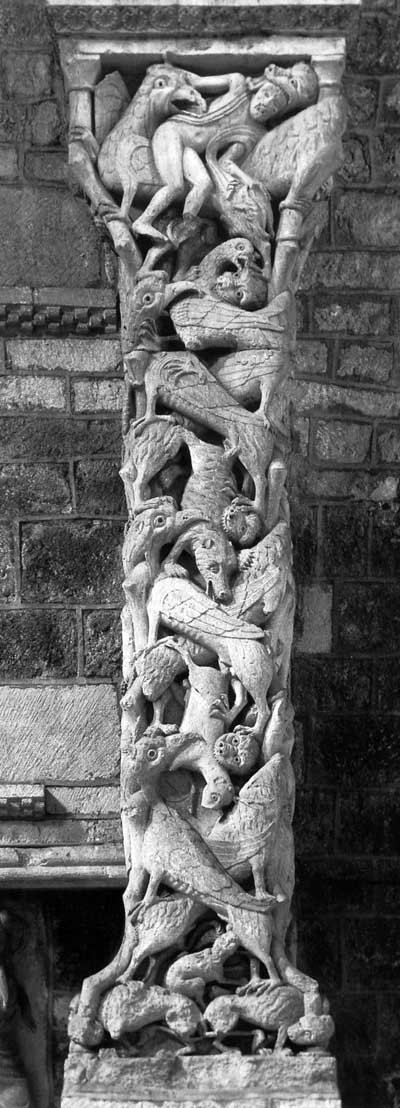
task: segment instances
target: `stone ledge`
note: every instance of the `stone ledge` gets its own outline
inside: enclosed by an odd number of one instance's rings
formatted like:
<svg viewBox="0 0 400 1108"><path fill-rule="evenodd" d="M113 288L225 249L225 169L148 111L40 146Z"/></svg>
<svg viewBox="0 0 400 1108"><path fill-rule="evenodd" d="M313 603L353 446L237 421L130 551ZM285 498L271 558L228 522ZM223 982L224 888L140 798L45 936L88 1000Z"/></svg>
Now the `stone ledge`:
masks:
<svg viewBox="0 0 400 1108"><path fill-rule="evenodd" d="M117 310L115 293L109 289L81 289L73 287L43 288L38 289L3 286L0 290L0 334L21 333L28 335L42 333L54 335L74 332L80 336L97 332L104 334L115 334L117 327Z"/></svg>
<svg viewBox="0 0 400 1108"><path fill-rule="evenodd" d="M337 1089L335 1060L329 1055L312 1051L294 1055L287 1051L275 1053L271 1051L262 1057L243 1056L238 1051L230 1051L221 1056L166 1056L142 1059L119 1056L115 1050L107 1049L96 1055L79 1051L70 1053L66 1064L62 1108L111 1108L116 1104L123 1108L134 1105L138 1108L151 1108L156 1102L159 1108L169 1108L178 1103L184 1108L237 1108L244 1100L255 1108L340 1108L341 1100Z"/></svg>

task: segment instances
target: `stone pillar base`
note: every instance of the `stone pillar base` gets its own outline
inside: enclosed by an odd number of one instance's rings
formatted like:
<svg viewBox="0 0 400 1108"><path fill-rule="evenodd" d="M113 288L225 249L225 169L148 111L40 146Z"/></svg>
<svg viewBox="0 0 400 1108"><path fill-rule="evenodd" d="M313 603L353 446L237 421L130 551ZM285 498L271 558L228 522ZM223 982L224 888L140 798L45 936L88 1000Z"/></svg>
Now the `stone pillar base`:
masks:
<svg viewBox="0 0 400 1108"><path fill-rule="evenodd" d="M168 1056L145 1058L120 1057L114 1049L104 1049L95 1055L88 1052L71 1052L66 1065L61 1108L112 1108L117 1104L122 1108L172 1108L179 1104L183 1108L238 1108L246 1103L255 1108L341 1108L341 1099L337 1088L335 1059L329 1055L311 1051L296 1055L287 1051L255 1057L244 1056L233 1050L218 1056Z"/></svg>

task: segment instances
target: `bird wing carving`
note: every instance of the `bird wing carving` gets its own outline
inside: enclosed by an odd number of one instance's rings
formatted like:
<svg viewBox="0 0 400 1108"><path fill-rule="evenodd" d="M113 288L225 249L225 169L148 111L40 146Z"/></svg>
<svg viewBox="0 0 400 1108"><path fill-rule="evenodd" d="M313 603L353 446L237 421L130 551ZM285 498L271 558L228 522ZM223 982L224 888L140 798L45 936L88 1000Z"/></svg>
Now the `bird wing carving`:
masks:
<svg viewBox="0 0 400 1108"><path fill-rule="evenodd" d="M282 566L270 565L256 578L244 576L235 583L233 590L233 599L229 606L229 611L239 619L261 601L264 614L268 614L274 611L279 604L286 581L286 573Z"/></svg>
<svg viewBox="0 0 400 1108"><path fill-rule="evenodd" d="M145 835L151 838L151 855L154 855L162 868L166 879L177 890L225 913L228 908L237 908L255 912L269 911L273 904L273 899L264 902L245 892L233 879L195 828L162 801L158 801L154 809L149 831Z"/></svg>
<svg viewBox="0 0 400 1108"><path fill-rule="evenodd" d="M225 606L215 602L187 579L162 576L155 583L152 590L150 604L156 608L169 623L179 628L183 625L186 635L222 641L258 639L263 638L263 632L253 624L240 619Z"/></svg>
<svg viewBox="0 0 400 1108"><path fill-rule="evenodd" d="M96 86L94 91L95 113L95 136L100 146L106 137L113 129L130 103L129 93L120 73L117 71L107 75Z"/></svg>
<svg viewBox="0 0 400 1108"><path fill-rule="evenodd" d="M170 311L177 333L183 339L187 348L195 350L217 345L222 348L236 345L238 349L275 348L282 344L282 336L287 327L288 315L291 305L290 292L284 291L274 298L267 307L254 311L246 311L207 294L201 298L185 297L173 304Z"/></svg>

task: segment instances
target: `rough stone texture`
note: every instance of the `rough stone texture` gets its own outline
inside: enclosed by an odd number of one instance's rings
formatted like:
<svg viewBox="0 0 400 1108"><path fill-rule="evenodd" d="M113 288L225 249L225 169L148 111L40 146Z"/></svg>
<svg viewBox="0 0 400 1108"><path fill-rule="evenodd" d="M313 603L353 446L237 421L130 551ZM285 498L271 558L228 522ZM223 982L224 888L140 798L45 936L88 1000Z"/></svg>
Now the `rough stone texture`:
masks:
<svg viewBox="0 0 400 1108"><path fill-rule="evenodd" d="M72 389L74 410L77 412L117 411L121 411L123 392L123 386L122 381L112 380L94 380L90 379L86 380L81 379L74 382Z"/></svg>
<svg viewBox="0 0 400 1108"><path fill-rule="evenodd" d="M336 420L320 420L316 422L315 435L315 451L316 459L325 462L352 463L362 463L368 459L371 439L371 427L367 424L344 422Z"/></svg>
<svg viewBox="0 0 400 1108"><path fill-rule="evenodd" d="M74 677L77 673L77 636L76 617L73 612L53 611L37 609L0 611L0 679Z"/></svg>
<svg viewBox="0 0 400 1108"><path fill-rule="evenodd" d="M84 783L96 779L108 780L117 774L119 762L119 724L115 692L112 687L104 685L66 687L20 688L6 687L0 688L0 737L0 776L7 781L56 781Z"/></svg>
<svg viewBox="0 0 400 1108"><path fill-rule="evenodd" d="M59 460L90 456L110 455L120 459L121 428L119 418L113 419L52 418L38 411L35 415L24 414L12 415L0 419L0 459L2 463L16 459L38 459Z"/></svg>
<svg viewBox="0 0 400 1108"><path fill-rule="evenodd" d="M313 585L304 587L303 596L299 598L298 615L301 630L296 643L296 650L301 653L329 653L332 641L332 628L331 624L332 606L332 589L328 586Z"/></svg>
<svg viewBox="0 0 400 1108"><path fill-rule="evenodd" d="M44 523L22 526L22 594L25 599L47 601L84 599L103 603L109 601L120 602L122 569L121 563L122 525L103 522L62 522L57 523Z"/></svg>
<svg viewBox="0 0 400 1108"><path fill-rule="evenodd" d="M75 480L78 510L89 514L102 515L126 515L126 504L122 481L119 474L120 467L118 463L108 459L103 461L88 460L79 462L76 467Z"/></svg>
<svg viewBox="0 0 400 1108"><path fill-rule="evenodd" d="M85 670L85 675L89 677L99 676L120 678L122 663L121 630L120 610L112 611L97 610L88 613L84 616Z"/></svg>
<svg viewBox="0 0 400 1108"><path fill-rule="evenodd" d="M213 1108L222 1102L230 1108L249 1095L256 1108L285 1108L289 1104L296 1108L310 1105L316 1108L340 1108L340 1100L335 1087L335 1064L332 1058L311 1051L296 1056L271 1054L263 1058L235 1057L234 1088L232 1081L232 1057L229 1052L218 1058L166 1059L155 1067L152 1059L121 1059L114 1050L104 1050L98 1058L86 1053L70 1055L66 1069L66 1078L62 1101L63 1108L86 1108L92 1103L98 1108L109 1108L118 1094L118 1104L136 1104L137 1108L149 1108L155 1100L166 1107L178 1101L186 1108L201 1104L205 1108ZM109 1085L113 1086L113 1101L108 1096ZM173 1080L173 1098L171 1086Z"/></svg>
<svg viewBox="0 0 400 1108"><path fill-rule="evenodd" d="M68 191L50 191L27 187L21 192L4 186L0 195L0 234L2 242L2 250L0 258L0 285L21 285L72 286L93 285L100 282L100 250L96 231L85 202L71 195Z"/></svg>
<svg viewBox="0 0 400 1108"><path fill-rule="evenodd" d="M64 410L66 406L66 385L62 379L54 377L50 379L39 376L29 376L22 377L5 377L0 379L0 408L7 409L17 408L24 409L35 408Z"/></svg>
<svg viewBox="0 0 400 1108"><path fill-rule="evenodd" d="M33 145L43 146L56 144L60 138L62 126L58 106L54 101L44 101L39 104L32 106L30 113L27 135L31 140Z"/></svg>
<svg viewBox="0 0 400 1108"><path fill-rule="evenodd" d="M389 348L373 346L363 346L353 343L343 345L337 370L337 377L351 379L361 383L386 384L391 376L393 365L393 350Z"/></svg>
<svg viewBox="0 0 400 1108"><path fill-rule="evenodd" d="M57 514L71 511L71 490L68 477L68 466L64 464L57 466L45 463L23 464L2 465L0 472L0 513L5 516L20 513L24 515Z"/></svg>
<svg viewBox="0 0 400 1108"><path fill-rule="evenodd" d="M8 340L6 347L7 354L14 372L36 370L53 372L60 370L81 374L112 373L119 369L121 362L121 352L119 340L89 339L80 339L74 338L25 340L17 338Z"/></svg>
<svg viewBox="0 0 400 1108"><path fill-rule="evenodd" d="M6 600L10 598L14 595L14 584L15 580L14 569L14 557L12 535L10 528L4 525L0 525L0 595L2 599Z"/></svg>

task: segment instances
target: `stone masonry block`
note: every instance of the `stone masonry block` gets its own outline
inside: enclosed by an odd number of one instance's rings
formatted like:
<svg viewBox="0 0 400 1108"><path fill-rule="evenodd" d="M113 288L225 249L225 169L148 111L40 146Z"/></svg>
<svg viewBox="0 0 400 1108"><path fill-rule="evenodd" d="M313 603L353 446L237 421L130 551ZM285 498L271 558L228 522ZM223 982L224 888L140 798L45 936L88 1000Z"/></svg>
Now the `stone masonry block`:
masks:
<svg viewBox="0 0 400 1108"><path fill-rule="evenodd" d="M389 254L363 251L339 252L328 252L315 253L311 254L301 277L301 288L306 289L313 289L317 286L326 289L343 289L376 288L379 292L384 291L390 292L400 287L399 263L400 259L398 251Z"/></svg>
<svg viewBox="0 0 400 1108"><path fill-rule="evenodd" d="M391 126L400 126L400 81L399 77L385 79L383 86L383 96L379 121Z"/></svg>
<svg viewBox="0 0 400 1108"><path fill-rule="evenodd" d="M372 428L369 424L334 420L320 420L316 422L315 435L315 453L317 461L344 464L363 464L369 456Z"/></svg>
<svg viewBox="0 0 400 1108"><path fill-rule="evenodd" d="M2 68L2 78L5 94L20 100L38 99L51 93L52 85L51 59L49 54L33 54L22 51L15 53L11 51L3 55Z"/></svg>
<svg viewBox="0 0 400 1108"><path fill-rule="evenodd" d="M371 572L373 576L386 577L398 577L400 573L400 514L398 502L394 500L390 503L378 504L374 507L372 518L371 563Z"/></svg>
<svg viewBox="0 0 400 1108"><path fill-rule="evenodd" d="M323 531L321 545L324 571L327 576L362 576L366 574L368 559L368 548L369 524L371 509L365 504L353 505L333 505L323 508L323 516L322 523Z"/></svg>
<svg viewBox="0 0 400 1108"><path fill-rule="evenodd" d="M48 461L83 456L114 455L119 462L121 450L121 435L120 418L93 419L49 417L38 412L34 415L11 415L0 417L0 463L12 461L17 458L35 458L42 457Z"/></svg>
<svg viewBox="0 0 400 1108"><path fill-rule="evenodd" d="M359 389L349 388L337 383L310 381L303 383L296 381L290 381L288 388L288 393L297 413L304 413L317 412L322 410L332 415L335 409L349 412L371 418L393 418L400 415L400 397L399 390L395 387L386 390L378 389Z"/></svg>
<svg viewBox="0 0 400 1108"><path fill-rule="evenodd" d="M31 375L16 377L11 376L0 377L0 409L54 409L63 410L66 406L66 385L63 379L55 377L51 378L37 375Z"/></svg>
<svg viewBox="0 0 400 1108"><path fill-rule="evenodd" d="M399 668L398 657L393 658L385 658L377 662L376 667L377 701L378 710L400 712L400 693Z"/></svg>
<svg viewBox="0 0 400 1108"><path fill-rule="evenodd" d="M122 638L120 610L96 610L84 614L84 639L85 675L89 677L115 677L119 678L122 670Z"/></svg>
<svg viewBox="0 0 400 1108"><path fill-rule="evenodd" d="M357 584L350 582L341 584L337 605L338 629L338 647L343 653L390 654L400 650L400 587L397 582L390 581L381 583L369 582Z"/></svg>
<svg viewBox="0 0 400 1108"><path fill-rule="evenodd" d="M293 554L295 570L295 575L301 579L312 576L316 572L317 537L316 509L309 507L293 505L292 512Z"/></svg>
<svg viewBox="0 0 400 1108"><path fill-rule="evenodd" d="M391 328L389 305L388 301L374 301L362 299L347 299L342 302L332 298L329 302L317 304L314 310L314 319L317 329L321 331L348 332L352 334L362 334L385 335L389 333Z"/></svg>
<svg viewBox="0 0 400 1108"><path fill-rule="evenodd" d="M400 768L398 756L397 719L386 715L357 715L358 726L355 725L354 704L350 697L348 705L351 714L344 716L336 716L320 718L316 721L308 759L309 779L315 785L332 785L342 790L350 788L400 786Z"/></svg>
<svg viewBox="0 0 400 1108"><path fill-rule="evenodd" d="M0 146L0 179L7 180L12 180L18 177L18 160L17 149L12 146Z"/></svg>
<svg viewBox="0 0 400 1108"><path fill-rule="evenodd" d="M293 666L293 696L295 707L300 710L314 715L322 711L333 711L359 709L367 709L371 704L372 681L372 667L369 660L357 660L350 658L308 658L297 655Z"/></svg>
<svg viewBox="0 0 400 1108"><path fill-rule="evenodd" d="M351 129L365 128L374 123L376 114L378 99L378 82L373 80L369 81L360 79L358 82L350 79L345 82L345 92L348 105L348 124Z"/></svg>
<svg viewBox="0 0 400 1108"><path fill-rule="evenodd" d="M378 427L377 438L377 450L378 460L383 463L390 464L396 464L400 463L400 430L398 426L392 426L383 424Z"/></svg>
<svg viewBox="0 0 400 1108"><path fill-rule="evenodd" d="M341 350L336 376L362 383L386 384L391 376L393 365L393 348L373 345L361 345L357 343L346 344L344 343Z"/></svg>
<svg viewBox="0 0 400 1108"><path fill-rule="evenodd" d="M377 917L370 919L347 919L344 928L344 937L349 988L358 992L365 989L372 990L379 989L385 991L398 987L400 980L400 934L397 918Z"/></svg>
<svg viewBox="0 0 400 1108"><path fill-rule="evenodd" d="M110 686L102 684L84 687L72 686L30 688L0 687L0 775L6 781L89 782L93 780L114 778L118 772L119 760L119 723L115 690Z"/></svg>
<svg viewBox="0 0 400 1108"><path fill-rule="evenodd" d="M95 816L101 818L109 816L119 816L120 810L120 787L107 785L100 787L93 786L87 787L59 787L55 786L46 788L46 811L49 816L63 816L67 814L82 817Z"/></svg>
<svg viewBox="0 0 400 1108"><path fill-rule="evenodd" d="M61 120L57 104L53 101L44 101L39 104L33 105L30 112L27 133L27 137L31 139L32 143L39 146L54 145L58 142L61 132Z"/></svg>
<svg viewBox="0 0 400 1108"><path fill-rule="evenodd" d="M11 598L14 594L15 581L14 572L14 563L13 544L11 531L8 526L1 524L0 527L0 597L5 600Z"/></svg>
<svg viewBox="0 0 400 1108"><path fill-rule="evenodd" d="M298 613L301 630L296 646L297 653L312 654L330 653L332 641L332 586L315 584L310 586L305 586L300 600Z"/></svg>
<svg viewBox="0 0 400 1108"><path fill-rule="evenodd" d="M3 187L0 197L0 234L2 245L0 260L0 285L61 286L83 286L98 283L100 279L100 248L98 235L85 202L64 191L26 187L22 192L7 187Z"/></svg>
<svg viewBox="0 0 400 1108"><path fill-rule="evenodd" d="M2 100L0 97L0 142L10 142L14 141L22 136L25 123L26 108L21 105L8 100Z"/></svg>
<svg viewBox="0 0 400 1108"><path fill-rule="evenodd" d="M7 41L9 45L14 43L19 46L23 44L29 47L43 47L51 44L49 21L46 17L45 7L38 3L32 4L32 0L2 0L0 8L0 32L2 42Z"/></svg>
<svg viewBox="0 0 400 1108"><path fill-rule="evenodd" d="M61 600L85 600L101 602L120 602L122 573L121 556L123 524L103 522L62 521L23 525L22 530L22 589L25 599L51 602Z"/></svg>
<svg viewBox="0 0 400 1108"><path fill-rule="evenodd" d="M383 855L396 854L399 834L399 813L398 809L400 790L384 789L373 791L369 789L342 795L340 805L340 828L338 838L338 849L356 854Z"/></svg>
<svg viewBox="0 0 400 1108"><path fill-rule="evenodd" d="M25 157L24 168L25 176L35 181L65 184L67 177L67 168L65 156L63 153L53 151L49 152L33 152L27 153Z"/></svg>
<svg viewBox="0 0 400 1108"><path fill-rule="evenodd" d="M400 138L399 134L385 133L375 135L372 140L373 177L374 181L390 185L398 185L400 181Z"/></svg>
<svg viewBox="0 0 400 1108"><path fill-rule="evenodd" d="M296 375L303 376L318 376L325 375L327 370L327 346L324 342L308 341L303 340L298 342L295 354L295 369ZM316 264L315 255L314 257L314 268Z"/></svg>
<svg viewBox="0 0 400 1108"><path fill-rule="evenodd" d="M334 833L334 793L325 790L306 788L296 789L296 805L293 828L297 849L301 850L301 855L310 855L323 851L329 852Z"/></svg>
<svg viewBox="0 0 400 1108"><path fill-rule="evenodd" d="M345 139L344 143L345 161L338 173L338 179L346 184L362 184L368 182L371 176L369 146L368 139L352 136Z"/></svg>
<svg viewBox="0 0 400 1108"><path fill-rule="evenodd" d="M119 462L108 459L104 461L98 460L83 460L76 465L75 482L78 510L87 514L100 515L126 515L126 504L123 484L119 474L120 466Z"/></svg>
<svg viewBox="0 0 400 1108"><path fill-rule="evenodd" d="M38 678L58 678L74 677L77 672L77 634L75 613L67 611L30 609L0 611L0 676L2 680Z"/></svg>
<svg viewBox="0 0 400 1108"><path fill-rule="evenodd" d="M396 194L383 196L378 194L356 191L351 191L340 196L337 201L335 213L336 237L336 245L341 245L392 248L397 249L400 237L400 196Z"/></svg>
<svg viewBox="0 0 400 1108"><path fill-rule="evenodd" d="M86 412L109 411L117 412L122 410L123 396L123 385L122 381L116 380L85 380L81 379L74 382L72 390L75 412Z"/></svg>
<svg viewBox="0 0 400 1108"><path fill-rule="evenodd" d="M20 463L0 466L0 514L9 515L14 513L26 515L45 514L45 515L71 511L71 490L69 480L68 466L64 464L57 466L45 463L27 464Z"/></svg>
<svg viewBox="0 0 400 1108"><path fill-rule="evenodd" d="M118 340L65 338L55 339L48 338L27 340L16 338L6 341L7 355L14 371L36 370L53 372L59 370L66 370L70 373L85 373L92 374L113 373L121 366L121 348Z"/></svg>

